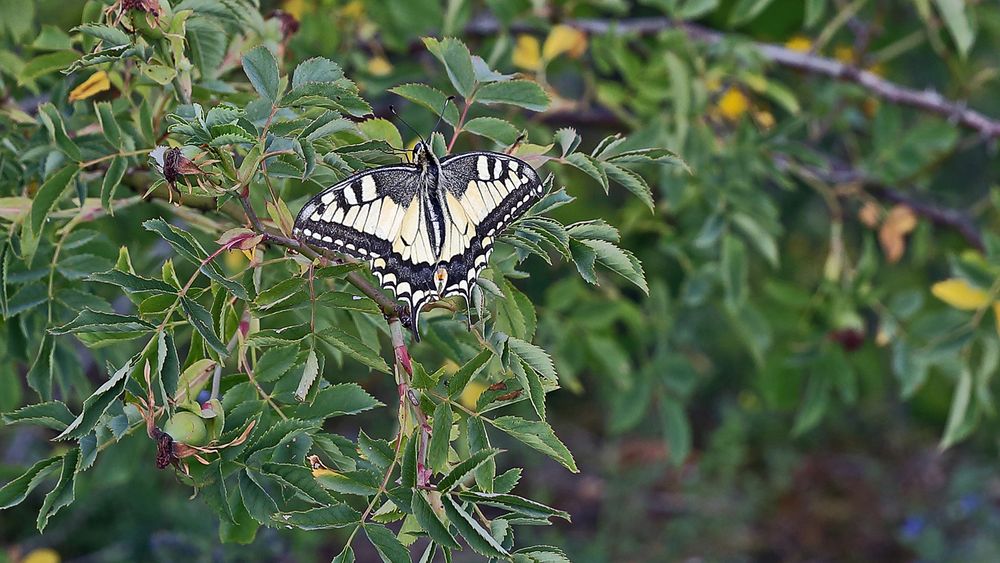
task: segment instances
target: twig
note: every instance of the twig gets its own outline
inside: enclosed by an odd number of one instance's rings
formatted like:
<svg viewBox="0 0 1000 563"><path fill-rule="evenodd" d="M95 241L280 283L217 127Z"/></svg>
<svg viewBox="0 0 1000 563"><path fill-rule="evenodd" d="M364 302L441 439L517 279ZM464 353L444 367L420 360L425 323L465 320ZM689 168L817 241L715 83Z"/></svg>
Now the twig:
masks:
<svg viewBox="0 0 1000 563"><path fill-rule="evenodd" d="M748 40L747 43L753 47L769 62L798 70L857 84L883 100L900 105L908 106L936 114L977 132L987 139L1000 138L1000 121L967 107L965 103L948 99L933 89L920 90L903 86L882 78L872 73L838 61L812 54L795 51L779 45ZM715 45L730 39L731 35L694 24L678 22L662 17L648 17L617 20L589 19L568 19L560 23L591 34L613 33L647 35L670 29L682 31L692 40L709 45ZM468 34L493 36L501 30L501 24L494 18L487 16L474 19L466 29ZM530 24L517 24L510 27L510 31L528 33L543 31Z"/></svg>
<svg viewBox="0 0 1000 563"><path fill-rule="evenodd" d="M896 189L849 166L829 161L824 168L795 164L795 166L806 169L812 174L830 184L857 184L864 187L869 194L880 200L906 205L916 214L929 220L932 224L954 230L971 246L979 250L984 250L984 242L979 228L969 215L959 210L945 207L915 197L909 193ZM774 161L779 169L788 169L793 163L789 157L780 154L774 156Z"/></svg>

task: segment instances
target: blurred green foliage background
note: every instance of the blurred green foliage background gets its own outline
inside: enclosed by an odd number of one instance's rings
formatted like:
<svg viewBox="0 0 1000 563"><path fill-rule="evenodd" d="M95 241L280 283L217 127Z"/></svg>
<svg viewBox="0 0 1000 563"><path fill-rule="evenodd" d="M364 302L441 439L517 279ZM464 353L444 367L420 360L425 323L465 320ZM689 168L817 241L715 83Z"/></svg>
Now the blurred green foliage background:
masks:
<svg viewBox="0 0 1000 563"><path fill-rule="evenodd" d="M573 522L527 530L528 542L561 546L573 561L990 561L1000 559L1000 504L994 382L1000 348L999 128L996 119L977 129L961 116L966 107L1000 117L1000 6L990 2L859 0L447 0L289 0L260 3L271 37L293 62L320 55L337 61L382 117L394 103L418 131L429 131L436 117L386 92L410 81L446 86L449 80L419 39L424 36L457 36L502 73L520 72L542 84L554 102L540 114L512 109L498 112L541 142L562 126L576 128L587 151L608 134L625 133L633 143L668 146L688 165L648 168L656 211L620 187L605 198L594 178L571 167L551 170L579 203L565 210L564 222L600 216L622 231L622 244L643 262L650 295L608 275L597 288L575 275L572 262L529 260L523 267L532 275L516 284L537 307L538 341L554 358L563 389L549 398L549 421L577 459L579 475L510 442L504 464L526 467L517 492L570 512ZM168 474L151 470L152 445L136 440L110 450L77 486L77 502L40 535L33 528L40 497L0 514L0 543L11 561L322 561L339 553L338 535L265 529L250 547L219 544L216 517ZM50 26L67 31L80 21L82 2L0 0L0 91L7 110L41 96L64 100L89 72L23 79ZM51 437L38 427L0 427L0 483L24 471ZM9 349L0 371L0 412L35 401L24 382L24 353ZM395 398L391 381L360 369L338 374L338 381L355 380L388 404ZM885 83L941 94L940 107L917 107L886 93ZM361 425L389 432L395 421L383 408L333 425L345 434ZM834 78L820 68L828 63L851 69ZM491 148L476 138L458 148ZM378 560L375 553L358 552L359 561Z"/></svg>

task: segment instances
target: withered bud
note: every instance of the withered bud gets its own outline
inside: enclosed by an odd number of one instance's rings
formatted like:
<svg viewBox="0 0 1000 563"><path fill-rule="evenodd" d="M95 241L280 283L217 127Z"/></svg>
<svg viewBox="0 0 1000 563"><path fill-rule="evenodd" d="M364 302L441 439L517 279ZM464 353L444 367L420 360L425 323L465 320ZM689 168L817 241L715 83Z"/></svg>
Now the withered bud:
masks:
<svg viewBox="0 0 1000 563"><path fill-rule="evenodd" d="M283 10L278 9L273 11L268 15L268 19L277 19L280 23L283 39L286 41L299 30L300 22L291 14Z"/></svg>
<svg viewBox="0 0 1000 563"><path fill-rule="evenodd" d="M127 11L134 10L150 14L158 18L160 14L160 8L158 0L121 0L121 7L122 11Z"/></svg>

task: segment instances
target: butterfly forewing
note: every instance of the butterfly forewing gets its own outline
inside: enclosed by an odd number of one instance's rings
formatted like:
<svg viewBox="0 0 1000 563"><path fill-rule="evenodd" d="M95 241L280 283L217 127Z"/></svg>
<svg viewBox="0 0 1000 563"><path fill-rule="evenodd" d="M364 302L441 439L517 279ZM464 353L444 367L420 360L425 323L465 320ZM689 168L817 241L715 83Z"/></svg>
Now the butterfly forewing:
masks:
<svg viewBox="0 0 1000 563"><path fill-rule="evenodd" d="M494 241L509 224L525 212L541 195L542 187L537 174L529 165L511 156L489 152L457 154L439 162L432 158L422 159L420 165L389 166L359 173L318 194L304 206L295 222L295 234L309 243L369 261L380 284L410 305L415 329L418 325L420 309L427 303L448 295L461 295L467 299L478 275L486 267ZM442 269L447 274L442 293L438 292Z"/></svg>

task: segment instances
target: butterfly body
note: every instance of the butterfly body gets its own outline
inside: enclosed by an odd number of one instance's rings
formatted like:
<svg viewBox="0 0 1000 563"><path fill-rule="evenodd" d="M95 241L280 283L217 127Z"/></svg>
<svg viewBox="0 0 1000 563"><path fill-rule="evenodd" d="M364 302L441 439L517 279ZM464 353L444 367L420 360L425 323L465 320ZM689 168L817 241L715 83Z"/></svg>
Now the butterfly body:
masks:
<svg viewBox="0 0 1000 563"><path fill-rule="evenodd" d="M493 244L502 231L541 197L542 185L536 172L526 163L509 155L485 151L453 155L440 159L422 142L414 148L413 164L391 165L360 172L315 195L301 210L294 224L295 235L312 244L368 261L381 285L409 304L415 333L418 327L420 312L424 304L458 294L471 303L471 291L479 274L487 265Z"/></svg>

